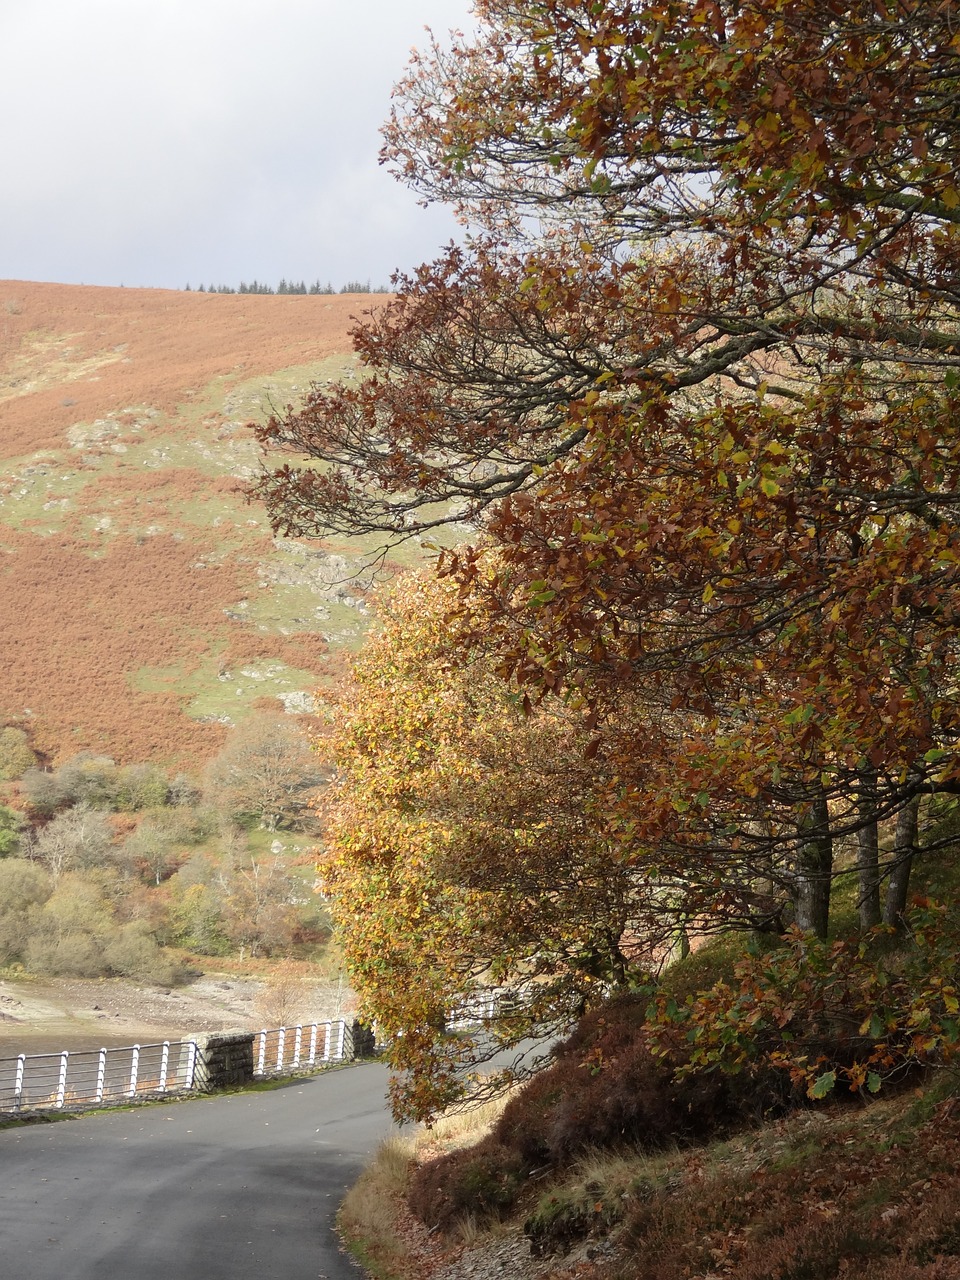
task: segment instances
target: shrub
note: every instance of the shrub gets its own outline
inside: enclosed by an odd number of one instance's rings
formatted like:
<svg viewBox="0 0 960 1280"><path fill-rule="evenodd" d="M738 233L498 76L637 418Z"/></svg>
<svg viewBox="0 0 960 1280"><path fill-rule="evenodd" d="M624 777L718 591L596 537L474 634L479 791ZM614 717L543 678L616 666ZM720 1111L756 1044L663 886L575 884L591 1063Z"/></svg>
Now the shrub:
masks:
<svg viewBox="0 0 960 1280"><path fill-rule="evenodd" d="M53 889L52 877L41 867L24 859L8 858L0 862L0 960L7 962L21 959L37 912L50 896Z"/></svg>
<svg viewBox="0 0 960 1280"><path fill-rule="evenodd" d="M27 968L32 971L56 976L93 977L101 976L105 971L100 940L92 933L78 929L58 933L46 930L41 924L40 930L30 937L24 950L24 958Z"/></svg>
<svg viewBox="0 0 960 1280"><path fill-rule="evenodd" d="M44 771L38 768L29 768L22 774L22 787L29 807L36 815L49 816L67 802L69 798L58 774Z"/></svg>
<svg viewBox="0 0 960 1280"><path fill-rule="evenodd" d="M907 940L891 964L892 929L878 928L856 942L825 943L794 930L785 945L772 953L745 955L735 967L733 982L722 982L679 1005L673 997L659 996L651 1011L660 1050L669 1057L680 1043L690 1046L682 1071L686 1076L716 1069L732 1074L774 1068L814 1099L825 1097L842 1081L852 1093L878 1092L884 1079L902 1079L926 1065L951 1061L960 1050L960 912L923 899L908 914Z"/></svg>
<svg viewBox="0 0 960 1280"><path fill-rule="evenodd" d="M159 947L147 928L142 923L133 922L121 927L119 931L108 939L104 948L103 965L111 973L125 977L167 985L177 980L178 972L175 962Z"/></svg>
<svg viewBox="0 0 960 1280"><path fill-rule="evenodd" d="M117 771L112 788L111 807L121 811L136 811L164 806L168 801L170 793L170 787L164 774L155 766L144 764L126 766Z"/></svg>
<svg viewBox="0 0 960 1280"><path fill-rule="evenodd" d="M30 746L27 734L22 730L8 726L0 730L0 781L9 781L17 779L36 764L36 757Z"/></svg>
<svg viewBox="0 0 960 1280"><path fill-rule="evenodd" d="M687 1058L681 1048L668 1053L652 1045L645 1019L648 997L627 995L584 1017L568 1040L555 1050L555 1062L532 1079L506 1106L487 1139L474 1149L446 1156L423 1166L411 1179L410 1209L431 1226L447 1227L467 1211L482 1219L506 1212L531 1172L564 1162L588 1149L632 1147L656 1152L677 1143L692 1144L745 1127L767 1114L782 1114L794 1097L788 1078L772 1069L733 1077L718 1071L689 1076L677 1075Z"/></svg>
<svg viewBox="0 0 960 1280"><path fill-rule="evenodd" d="M0 803L0 858L7 858L13 856L20 850L20 834L25 824L23 817L15 811Z"/></svg>
<svg viewBox="0 0 960 1280"><path fill-rule="evenodd" d="M510 1210L527 1175L523 1162L517 1152L488 1137L475 1147L450 1153L421 1166L413 1176L408 1194L408 1203L413 1213L432 1228L449 1231L458 1220L469 1214L488 1219L499 1217Z"/></svg>

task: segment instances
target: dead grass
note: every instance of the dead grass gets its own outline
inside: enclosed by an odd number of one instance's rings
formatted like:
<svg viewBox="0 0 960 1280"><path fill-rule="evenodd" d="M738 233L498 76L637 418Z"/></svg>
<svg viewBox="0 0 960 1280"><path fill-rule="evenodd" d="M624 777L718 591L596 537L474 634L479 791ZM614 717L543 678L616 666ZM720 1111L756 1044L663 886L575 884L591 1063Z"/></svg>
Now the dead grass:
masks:
<svg viewBox="0 0 960 1280"><path fill-rule="evenodd" d="M338 658L329 658L315 610L286 612L270 564L282 558L261 510L245 506L238 479L257 459L245 422L271 398L283 404L316 377L335 377L352 366L348 333L351 314L372 304L368 298L206 294L0 282L0 295L15 298L0 327L0 460L0 575L7 651L17 657L0 671L0 721L28 727L41 754L54 761L88 748L126 762L149 760L194 770L220 749L224 695L236 692L218 684L217 656L234 668L274 659L291 668L304 689L334 678ZM250 710L251 697L234 697L228 711L240 718ZM150 686L138 672L171 672Z"/></svg>
<svg viewBox="0 0 960 1280"><path fill-rule="evenodd" d="M382 1143L371 1163L345 1197L337 1222L351 1252L378 1280L409 1280L425 1276L451 1256L451 1242L439 1240L411 1215L405 1201L412 1169L437 1154L473 1144L485 1135L505 1107L508 1096L473 1106L458 1106L439 1118L430 1129L422 1128L408 1135L395 1135ZM485 1235L472 1215L464 1215L457 1228L454 1253Z"/></svg>
<svg viewBox="0 0 960 1280"><path fill-rule="evenodd" d="M413 1137L392 1136L381 1143L371 1163L346 1195L338 1215L338 1225L352 1254L378 1280L398 1280L417 1274L409 1228L401 1212L411 1162L414 1157L415 1141Z"/></svg>
<svg viewBox="0 0 960 1280"><path fill-rule="evenodd" d="M16 378L15 395L5 404L0 456L8 458L45 448L60 448L67 429L77 422L91 422L125 406L149 405L163 413L177 413L215 379L221 379L224 399L234 386L296 366L309 366L339 354L348 360L350 317L378 304L376 298L348 296L216 295L164 290L115 289L22 282L0 282L0 288L15 291L20 310L7 312L0 333L0 383ZM64 405L64 382L69 382L71 405Z"/></svg>
<svg viewBox="0 0 960 1280"><path fill-rule="evenodd" d="M431 1128L418 1129L415 1140L415 1153L419 1162L429 1157L430 1153L438 1150L449 1151L472 1145L477 1142L489 1132L511 1099L519 1091L520 1085L496 1097L489 1098L478 1104L461 1104L452 1108L437 1119Z"/></svg>

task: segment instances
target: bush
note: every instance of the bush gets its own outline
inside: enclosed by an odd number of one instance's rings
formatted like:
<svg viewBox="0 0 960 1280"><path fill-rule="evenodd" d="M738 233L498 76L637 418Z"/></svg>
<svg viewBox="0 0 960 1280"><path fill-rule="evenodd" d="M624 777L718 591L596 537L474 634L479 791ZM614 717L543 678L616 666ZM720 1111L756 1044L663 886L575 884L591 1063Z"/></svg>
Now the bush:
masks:
<svg viewBox="0 0 960 1280"><path fill-rule="evenodd" d="M27 734L22 730L8 726L0 730L0 781L11 781L20 778L25 772L36 764L36 757L30 746Z"/></svg>
<svg viewBox="0 0 960 1280"><path fill-rule="evenodd" d="M8 858L15 855L19 851L20 845L20 834L26 822L21 815L7 806L0 804L0 858Z"/></svg>
<svg viewBox="0 0 960 1280"><path fill-rule="evenodd" d="M106 971L99 939L92 933L77 929L58 934L41 927L40 931L29 938L24 951L24 960L28 969L34 972L58 976L85 977L95 977L103 975Z"/></svg>
<svg viewBox="0 0 960 1280"><path fill-rule="evenodd" d="M39 816L50 816L69 801L59 774L47 772L37 768L29 768L22 774L22 788L30 809Z"/></svg>
<svg viewBox="0 0 960 1280"><path fill-rule="evenodd" d="M0 862L0 960L5 963L21 959L38 911L49 898L53 890L52 877L41 867L24 859L8 858Z"/></svg>
<svg viewBox="0 0 960 1280"><path fill-rule="evenodd" d="M413 1213L432 1228L448 1231L462 1218L469 1214L488 1219L500 1217L511 1209L526 1178L524 1164L517 1152L488 1137L475 1147L451 1153L425 1164L414 1174L408 1194L408 1203Z"/></svg>
<svg viewBox="0 0 960 1280"><path fill-rule="evenodd" d="M175 982L179 975L176 963L164 953L146 927L138 921L122 926L119 932L108 939L104 948L103 965L112 974L165 985Z"/></svg>
<svg viewBox="0 0 960 1280"><path fill-rule="evenodd" d="M694 1144L743 1128L770 1114L782 1114L798 1097L785 1074L769 1068L732 1076L719 1071L690 1075L677 1074L688 1058L681 1047L667 1053L653 1044L646 1021L647 996L624 996L585 1016L567 1041L556 1049L554 1063L532 1079L506 1106L487 1139L471 1151L458 1152L425 1165L411 1178L410 1209L430 1225L448 1226L466 1211L482 1218L505 1213L532 1170L562 1164L592 1148L638 1148L655 1152L676 1144Z"/></svg>
<svg viewBox="0 0 960 1280"><path fill-rule="evenodd" d="M170 803L183 803L197 794L182 774L175 779L176 791L172 794L171 785L162 771L155 765L137 764L118 767L111 758L84 752L67 761L56 771L49 773L36 768L26 768L22 781L31 808L40 815L50 815L60 808L83 804L96 809L131 812L164 806Z"/></svg>
<svg viewBox="0 0 960 1280"><path fill-rule="evenodd" d="M878 1092L884 1080L902 1080L926 1066L952 1061L960 1051L960 911L922 899L908 913L905 943L888 928L877 928L856 942L825 943L794 930L781 948L768 954L746 954L735 967L732 982L722 982L679 1005L673 997L658 996L654 1013L656 1042L665 1054L681 1042L688 1046L684 1075L716 1071L747 1074L772 1067L813 1099L823 1098L841 1083L852 1093Z"/></svg>
<svg viewBox="0 0 960 1280"><path fill-rule="evenodd" d="M111 807L121 811L137 811L164 806L169 801L170 787L164 774L155 766L144 764L126 766L117 771L112 788Z"/></svg>

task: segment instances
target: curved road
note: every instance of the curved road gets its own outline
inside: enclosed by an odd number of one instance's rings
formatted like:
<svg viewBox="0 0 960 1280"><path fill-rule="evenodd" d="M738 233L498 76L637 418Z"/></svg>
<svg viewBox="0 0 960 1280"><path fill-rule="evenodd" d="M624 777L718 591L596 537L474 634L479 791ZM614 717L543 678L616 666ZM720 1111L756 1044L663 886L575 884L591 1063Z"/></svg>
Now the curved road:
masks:
<svg viewBox="0 0 960 1280"><path fill-rule="evenodd" d="M387 1073L381 1066L367 1064L289 1083L272 1091L204 1098L0 1131L0 1272L5 1280L356 1280L362 1273L339 1251L332 1227L337 1205L381 1138L393 1129L385 1104Z"/></svg>

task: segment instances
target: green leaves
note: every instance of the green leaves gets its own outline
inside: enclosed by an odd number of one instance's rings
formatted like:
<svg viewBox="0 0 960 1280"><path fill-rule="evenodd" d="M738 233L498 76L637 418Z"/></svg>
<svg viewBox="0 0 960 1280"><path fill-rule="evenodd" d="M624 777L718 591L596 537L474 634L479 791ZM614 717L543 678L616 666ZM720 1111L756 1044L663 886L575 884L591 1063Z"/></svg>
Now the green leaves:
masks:
<svg viewBox="0 0 960 1280"><path fill-rule="evenodd" d="M827 1096L833 1089L836 1083L837 1076L835 1071L831 1070L820 1075L808 1088L808 1096L815 1100L821 1100Z"/></svg>
<svg viewBox="0 0 960 1280"><path fill-rule="evenodd" d="M953 1063L960 1052L959 1002L956 984L957 958L960 953L960 912L932 903L912 909L906 927L923 945L905 944L891 973L888 932L880 929L858 944L822 943L793 931L785 945L764 953L750 952L736 965L735 982L697 993L684 1008L659 997L648 1012L649 1021L665 1044L675 1028L683 1027L686 1040L697 1048L685 1072L715 1068L733 1072L772 1069L783 1071L811 1100L823 1100L841 1086L852 1092L878 1093L887 1077L901 1078L909 1070Z"/></svg>

